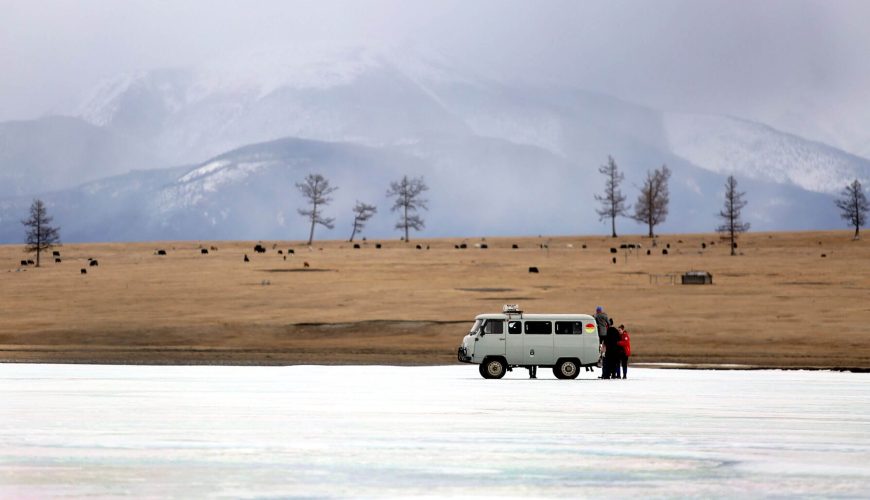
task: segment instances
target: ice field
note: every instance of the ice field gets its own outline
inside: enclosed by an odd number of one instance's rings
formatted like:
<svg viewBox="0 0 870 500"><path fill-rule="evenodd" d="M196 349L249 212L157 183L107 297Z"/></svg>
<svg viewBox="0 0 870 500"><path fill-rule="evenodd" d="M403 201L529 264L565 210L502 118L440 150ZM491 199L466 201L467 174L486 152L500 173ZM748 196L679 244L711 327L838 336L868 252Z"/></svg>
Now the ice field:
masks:
<svg viewBox="0 0 870 500"><path fill-rule="evenodd" d="M540 380L528 380L526 370L516 370L501 380L482 380L475 366L410 367L316 366L275 367L26 365L0 364L0 498L58 496L242 497L335 496L497 496L501 497L641 495L647 497L867 496L870 491L870 374L784 371L709 371L630 369L630 380L601 381L584 372L576 381L557 381L548 370L539 370Z"/></svg>

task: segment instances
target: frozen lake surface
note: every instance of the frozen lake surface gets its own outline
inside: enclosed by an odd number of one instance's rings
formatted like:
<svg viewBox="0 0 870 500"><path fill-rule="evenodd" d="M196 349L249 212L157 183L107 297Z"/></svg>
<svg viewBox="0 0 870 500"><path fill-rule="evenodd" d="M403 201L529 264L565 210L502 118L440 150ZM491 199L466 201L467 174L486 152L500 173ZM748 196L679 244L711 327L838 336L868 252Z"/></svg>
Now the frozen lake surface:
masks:
<svg viewBox="0 0 870 500"><path fill-rule="evenodd" d="M629 380L601 381L584 372L576 381L557 381L549 370L539 370L540 380L528 380L526 370L513 371L503 380L481 380L475 366L413 367L221 367L195 366L175 367L0 364L0 497L89 496L224 497L293 496L595 496L866 496L870 490L870 375L823 372L656 370L631 368Z"/></svg>

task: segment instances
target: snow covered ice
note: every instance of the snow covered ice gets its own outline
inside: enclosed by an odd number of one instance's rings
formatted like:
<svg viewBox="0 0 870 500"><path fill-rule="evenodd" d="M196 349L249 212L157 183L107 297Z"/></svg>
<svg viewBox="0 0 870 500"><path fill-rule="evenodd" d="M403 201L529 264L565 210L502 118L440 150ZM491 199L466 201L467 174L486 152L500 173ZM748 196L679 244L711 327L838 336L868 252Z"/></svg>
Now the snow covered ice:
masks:
<svg viewBox="0 0 870 500"><path fill-rule="evenodd" d="M601 381L586 372L576 381L557 381L548 370L539 370L540 380L528 380L526 370L515 370L502 380L482 380L475 366L407 367L352 366L236 367L193 366L175 367L0 364L0 497L88 496L229 497L276 496L543 496L602 497L610 495L733 497L746 496L865 496L870 486L870 377L866 374L790 371L709 371L630 369L630 380Z"/></svg>

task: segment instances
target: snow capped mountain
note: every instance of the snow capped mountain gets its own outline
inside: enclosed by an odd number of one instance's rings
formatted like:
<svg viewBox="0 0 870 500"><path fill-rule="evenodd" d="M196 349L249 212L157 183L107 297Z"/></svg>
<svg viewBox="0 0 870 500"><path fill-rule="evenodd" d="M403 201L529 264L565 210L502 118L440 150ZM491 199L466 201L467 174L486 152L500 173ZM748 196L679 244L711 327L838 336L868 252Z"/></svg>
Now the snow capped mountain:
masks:
<svg viewBox="0 0 870 500"><path fill-rule="evenodd" d="M80 109L81 116L92 123L138 137L175 163L197 161L246 144L286 137L376 145L416 142L431 134L467 133L463 123L445 111L437 98L422 84L423 80L437 82L453 81L438 62L427 63L415 58L403 58L386 49L370 46L306 45L288 49L229 55L222 59L195 68L155 71L122 77L104 84Z"/></svg>
<svg viewBox="0 0 870 500"><path fill-rule="evenodd" d="M374 147L297 139L285 139L246 146L194 166L133 172L42 196L61 228L64 241L127 241L173 239L305 239L308 223L296 212L306 204L293 185L309 173L323 173L337 189L326 213L338 219L335 231L318 228L318 238L343 238L350 234L351 209L356 199L377 205L380 211L367 225L364 234L372 238L395 238L396 215L387 210L392 201L384 196L389 183L405 175L426 177L430 210L421 214L426 221L425 236L517 235L595 233L600 230L593 196L600 180L586 169L579 169L566 159L541 148L490 138L472 138L411 145ZM827 227L836 223L836 213L818 209L832 204L829 197L782 184L751 180L741 181L741 188L751 193L747 215L757 229ZM649 154L674 168L670 220L661 227L661 231L709 231L721 201L722 177L673 156ZM0 201L0 241L12 242L20 240L20 214L26 212L31 197L19 197ZM621 220L622 232L642 230L636 224Z"/></svg>
<svg viewBox="0 0 870 500"><path fill-rule="evenodd" d="M807 140L775 130L767 126L729 117L712 115L664 113L664 122L670 148L674 153L703 168L726 175L733 174L739 178L750 178L771 181L777 183L789 183L810 191L833 194L839 193L845 185L856 179L867 185L870 180L870 160L852 155L823 144Z"/></svg>
<svg viewBox="0 0 870 500"><path fill-rule="evenodd" d="M382 207L367 229L375 237L392 237L394 220L384 196L388 183L404 175L424 175L431 189L426 235L595 233L601 230L593 196L604 184L596 168L613 154L626 176L625 190L631 202L646 171L666 163L673 169L671 215L661 231L710 231L715 225L725 176L733 172L749 195L748 217L755 229L805 229L840 225L830 196L856 177L870 185L870 161L754 122L727 117L664 112L603 95L561 86L495 81L458 68L436 54L369 46L309 45L229 56L198 67L158 70L119 77L98 87L80 110L82 119L63 118L88 134L52 135L37 121L0 125L0 178L17 179L0 197L0 241L18 241L20 213L36 192L49 202L68 240L229 239L303 238L305 229L295 211L303 205L293 186L309 172L323 173L338 189L332 206L339 228L325 236L341 238L356 199ZM627 220L620 223L626 232L643 229ZM26 130L11 141L7 129ZM188 164L173 169L124 172ZM45 162L45 151L62 151ZM36 176L18 164L30 165Z"/></svg>
<svg viewBox="0 0 870 500"><path fill-rule="evenodd" d="M493 81L454 66L436 53L373 45L307 44L294 47L232 54L195 68L155 71L120 77L101 86L81 108L81 116L90 122L142 140L171 163L195 162L244 145L287 137L378 146L418 143L444 136L463 137L471 134L539 147L558 155L596 163L608 152L620 157L634 145L648 146L678 155L708 170L797 185L808 190L831 193L840 189L847 179L867 179L868 163L865 159L752 122L721 116L662 112L606 96L573 89Z"/></svg>

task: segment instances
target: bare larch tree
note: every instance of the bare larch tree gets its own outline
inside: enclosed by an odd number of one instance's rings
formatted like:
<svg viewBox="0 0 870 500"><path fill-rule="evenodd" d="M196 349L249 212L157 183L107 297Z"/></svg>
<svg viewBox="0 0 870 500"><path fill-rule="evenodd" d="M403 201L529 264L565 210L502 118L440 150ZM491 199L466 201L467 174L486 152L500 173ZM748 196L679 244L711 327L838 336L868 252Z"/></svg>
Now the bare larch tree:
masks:
<svg viewBox="0 0 870 500"><path fill-rule="evenodd" d="M635 212L632 218L641 223L647 223L649 230L649 237L654 238L654 228L666 220L668 213L669 198L668 181L672 172L664 165L659 169L647 172L647 176L641 188L641 192L635 205Z"/></svg>
<svg viewBox="0 0 870 500"><path fill-rule="evenodd" d="M48 216L46 207L44 202L39 199L34 199L30 208L30 214L28 219L22 220L22 224L26 227L26 252L36 252L36 266L40 267L40 253L49 249L60 244L59 229L50 225L53 219L52 217Z"/></svg>
<svg viewBox="0 0 870 500"><path fill-rule="evenodd" d="M422 177L409 179L406 174L400 181L391 182L390 188L387 192L387 197L395 197L395 202L390 211L400 211L402 215L394 228L404 230L404 240L409 242L409 230L413 229L417 231L421 230L424 226L424 221L416 212L420 209L428 210L427 204L428 200L421 198L421 194L429 189Z"/></svg>
<svg viewBox="0 0 870 500"><path fill-rule="evenodd" d="M355 235L364 228L365 222L378 212L376 206L357 201L355 206L353 207L354 217L352 233L348 242L353 242Z"/></svg>
<svg viewBox="0 0 870 500"><path fill-rule="evenodd" d="M601 203L602 208L596 210L599 216L599 221L610 219L612 230L612 237L616 238L615 220L617 216L625 216L628 208L625 204L626 197L619 188L620 184L624 179L624 174L619 171L618 166L612 156L608 156L608 163L599 167L598 171L605 176L606 180L605 187L605 192L604 196L596 194L595 199Z"/></svg>
<svg viewBox="0 0 870 500"><path fill-rule="evenodd" d="M717 232L723 233L728 235L730 240L731 256L736 255L735 246L736 238L738 234L749 230L750 224L741 221L741 210L748 204L743 198L746 194L737 190L737 181L733 176L729 176L725 185L725 199L723 209L718 213L718 217L722 219L723 223L717 228Z"/></svg>
<svg viewBox="0 0 870 500"><path fill-rule="evenodd" d="M861 183L856 179L851 184L846 186L839 199L835 200L836 205L841 211L841 217L849 222L855 228L854 239L858 240L860 227L866 225L866 215L868 211L868 201L862 187Z"/></svg>
<svg viewBox="0 0 870 500"><path fill-rule="evenodd" d="M295 184L298 189L307 200L310 208L302 209L298 209L299 214L309 219L311 223L308 245L312 245L315 227L318 223L330 229L334 227L334 218L322 216L322 207L329 204L332 200L328 195L335 191L338 187L330 187L328 180L319 174L308 174L303 182Z"/></svg>

